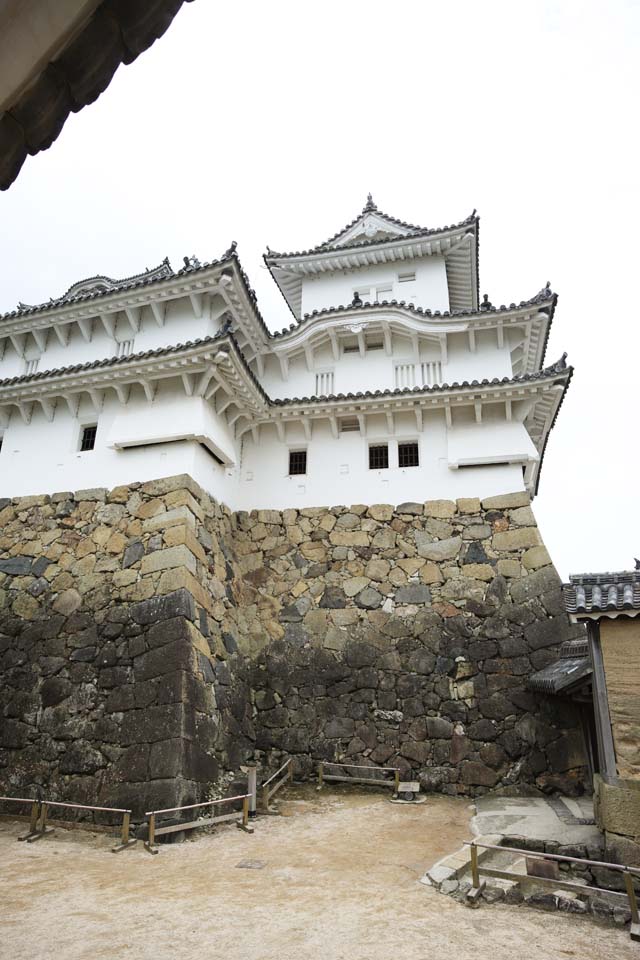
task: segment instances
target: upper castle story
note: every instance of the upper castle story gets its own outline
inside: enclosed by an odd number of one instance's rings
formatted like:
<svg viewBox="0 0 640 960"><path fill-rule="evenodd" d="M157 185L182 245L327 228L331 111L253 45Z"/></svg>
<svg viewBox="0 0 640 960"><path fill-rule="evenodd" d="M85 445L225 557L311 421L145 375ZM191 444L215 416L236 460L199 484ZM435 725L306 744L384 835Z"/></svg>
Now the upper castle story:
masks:
<svg viewBox="0 0 640 960"><path fill-rule="evenodd" d="M391 488L374 493L373 463L387 464L374 473L382 485L397 475L397 499L421 499L420 483L443 493L482 487L487 493L536 488L545 444L572 373L565 363L544 367L546 346L557 298L548 285L528 300L496 308L478 293L478 218L475 213L459 223L441 228L421 228L380 212L370 196L361 214L329 240L302 252L278 253L268 249L264 260L293 314L288 329L269 331L233 244L219 259L204 263L187 256L177 271L165 260L155 268L119 281L101 275L76 283L61 296L39 305L22 304L0 317L0 451L8 493L24 482L44 450L61 470L55 489L128 481L193 469L200 484L231 505L287 505L286 484L293 478L291 453L304 453L305 468L317 456L323 467L295 489L311 505L328 504L327 496L340 497L346 473L353 477L354 499L393 500ZM84 457L86 430L98 456ZM204 467L199 449L212 455ZM249 488L254 478L264 480L260 488ZM372 458L371 447L385 448Z"/></svg>

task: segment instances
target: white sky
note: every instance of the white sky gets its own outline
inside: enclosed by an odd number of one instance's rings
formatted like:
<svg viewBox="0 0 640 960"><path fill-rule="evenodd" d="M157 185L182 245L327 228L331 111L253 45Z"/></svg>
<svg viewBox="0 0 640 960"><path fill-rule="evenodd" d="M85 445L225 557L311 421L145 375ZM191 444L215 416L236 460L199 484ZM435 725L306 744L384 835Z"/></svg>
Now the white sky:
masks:
<svg viewBox="0 0 640 960"><path fill-rule="evenodd" d="M325 0L321 3L198 0L183 7L166 35L132 65L120 68L99 101L71 117L51 149L27 161L12 189L0 196L0 311L59 295L74 281L98 273L123 277L159 263L167 253L176 269L185 255L216 259L234 238L270 328L290 323L289 312L261 262L265 247L294 251L323 241L359 213L370 190L381 210L414 223L435 227L465 218L476 206L481 216L480 287L496 305L531 297L549 280L560 297L546 358L552 363L566 349L576 373L548 445L535 511L546 543L560 573L629 568L640 547L638 496L638 213L639 1L448 0Z"/></svg>

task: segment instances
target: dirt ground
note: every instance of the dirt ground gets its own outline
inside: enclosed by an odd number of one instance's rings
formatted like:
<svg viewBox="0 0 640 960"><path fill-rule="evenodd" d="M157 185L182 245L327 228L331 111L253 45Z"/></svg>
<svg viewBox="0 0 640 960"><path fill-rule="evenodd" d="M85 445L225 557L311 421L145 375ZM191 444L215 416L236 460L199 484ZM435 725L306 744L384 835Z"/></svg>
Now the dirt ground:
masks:
<svg viewBox="0 0 640 960"><path fill-rule="evenodd" d="M386 794L335 789L317 795L311 788L296 788L280 805L283 816L258 819L253 836L225 824L215 835L191 834L193 841L163 846L159 855L151 857L140 845L113 856L107 836L62 830L31 845L15 842L25 825L16 821L0 821L0 957L4 960L93 960L131 958L138 960L303 960L320 957L329 960L425 960L434 956L466 960L576 959L625 960L639 956L626 931L600 926L588 919L499 905L470 909L418 882L427 868L470 836L468 802L435 796L416 808L389 803ZM247 859L253 866L239 867Z"/></svg>

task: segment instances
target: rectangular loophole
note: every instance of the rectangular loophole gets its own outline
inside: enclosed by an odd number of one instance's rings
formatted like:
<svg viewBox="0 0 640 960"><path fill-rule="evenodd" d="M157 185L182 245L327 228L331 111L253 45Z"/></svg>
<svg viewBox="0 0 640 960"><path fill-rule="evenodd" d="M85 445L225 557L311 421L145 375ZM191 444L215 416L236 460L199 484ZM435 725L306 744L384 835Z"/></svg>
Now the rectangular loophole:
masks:
<svg viewBox="0 0 640 960"><path fill-rule="evenodd" d="M307 450L291 450L289 453L289 475L304 475L307 471Z"/></svg>
<svg viewBox="0 0 640 960"><path fill-rule="evenodd" d="M89 425L84 427L82 431L80 448L81 452L94 450L97 431L97 425Z"/></svg>
<svg viewBox="0 0 640 960"><path fill-rule="evenodd" d="M386 469L389 465L389 453L387 444L369 445L369 469Z"/></svg>
<svg viewBox="0 0 640 960"><path fill-rule="evenodd" d="M398 464L400 468L413 467L419 466L419 451L417 442L398 443Z"/></svg>

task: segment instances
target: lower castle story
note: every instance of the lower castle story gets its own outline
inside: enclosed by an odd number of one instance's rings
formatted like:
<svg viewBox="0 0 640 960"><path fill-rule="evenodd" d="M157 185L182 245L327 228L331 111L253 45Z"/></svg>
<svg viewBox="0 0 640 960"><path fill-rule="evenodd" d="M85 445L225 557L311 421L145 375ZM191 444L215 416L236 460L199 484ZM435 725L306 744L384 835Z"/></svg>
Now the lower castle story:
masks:
<svg viewBox="0 0 640 960"><path fill-rule="evenodd" d="M557 575L539 534L526 492L484 498L230 513L185 474L142 484L0 500L0 782L5 793L45 787L61 799L132 807L136 812L203 799L252 759L268 765L290 755L303 775L320 759L398 766L427 789L472 796L500 786L529 786L573 792L583 790L585 753L574 704L529 691L526 678L555 659L560 644L572 635Z"/></svg>

